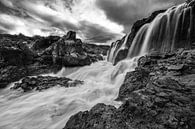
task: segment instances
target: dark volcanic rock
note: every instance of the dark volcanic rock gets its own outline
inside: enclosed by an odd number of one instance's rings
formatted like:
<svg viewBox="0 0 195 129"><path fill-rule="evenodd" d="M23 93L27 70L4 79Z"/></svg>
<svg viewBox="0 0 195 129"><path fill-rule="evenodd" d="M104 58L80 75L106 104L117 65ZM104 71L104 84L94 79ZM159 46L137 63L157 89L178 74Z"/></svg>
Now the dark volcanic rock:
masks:
<svg viewBox="0 0 195 129"><path fill-rule="evenodd" d="M16 66L21 65L26 65L34 61L32 60L37 56L36 53L35 53L31 50L30 49L25 43L26 42L20 42L14 45L17 45L15 46L10 46L8 45L4 46L0 46L0 59L4 61L7 65L12 65Z"/></svg>
<svg viewBox="0 0 195 129"><path fill-rule="evenodd" d="M195 125L195 81L195 50L183 51L179 50L178 52L170 54L165 54L161 55L157 54L153 54L142 57L138 60L138 67L133 71L126 74L125 80L120 89L119 94L117 100L124 102L118 109L112 106L102 104L98 104L89 111L84 112L80 112L70 118L66 125L64 129L80 129L78 128L87 129L141 129L194 129Z"/></svg>
<svg viewBox="0 0 195 129"><path fill-rule="evenodd" d="M95 54L89 53L83 47L83 45L81 41L74 36L76 36L75 33L71 32L70 31L67 35L67 36L62 37L60 40L52 44L41 56L44 58L46 58L46 61L51 60L49 61L56 65L69 66L69 67L80 66L89 65L94 62L103 59L101 55L96 53Z"/></svg>
<svg viewBox="0 0 195 129"><path fill-rule="evenodd" d="M73 31L69 31L65 37L66 40L72 40L76 41L76 32Z"/></svg>
<svg viewBox="0 0 195 129"><path fill-rule="evenodd" d="M7 85L12 82L17 81L24 77L29 76L33 76L50 73L55 73L65 66L71 66L69 67L89 65L92 63L103 59L102 54L104 55L107 53L108 47L93 45L89 44L83 44L81 40L76 38L76 33L71 31L62 37L55 36L43 37L39 36L29 37L22 35L23 34L18 35L0 34L0 71L1 69L0 76L0 88L3 88Z"/></svg>
<svg viewBox="0 0 195 129"><path fill-rule="evenodd" d="M25 92L31 91L34 90L40 91L43 90L57 86L66 87L66 88L69 87L74 87L80 84L84 84L82 83L84 82L76 80L74 81L70 79L64 77L64 78L53 77L47 76L40 76L36 77L25 77L22 81L21 83L16 83L12 89L21 89Z"/></svg>
<svg viewBox="0 0 195 129"><path fill-rule="evenodd" d="M28 72L26 68L24 67L10 66L6 66L8 67L0 67L0 88L5 88L8 84L12 82L17 81L22 78L28 75Z"/></svg>
<svg viewBox="0 0 195 129"><path fill-rule="evenodd" d="M32 47L33 50L38 51L42 51L51 46L51 45L56 42L61 38L57 36L50 36L48 37L44 37L38 38L35 42Z"/></svg>
<svg viewBox="0 0 195 129"><path fill-rule="evenodd" d="M129 129L126 123L120 118L122 117L121 114L118 113L116 108L113 106L108 106L104 104L97 104L97 105L93 107L90 111L80 112L70 118L70 120L69 120L64 128L65 129Z"/></svg>

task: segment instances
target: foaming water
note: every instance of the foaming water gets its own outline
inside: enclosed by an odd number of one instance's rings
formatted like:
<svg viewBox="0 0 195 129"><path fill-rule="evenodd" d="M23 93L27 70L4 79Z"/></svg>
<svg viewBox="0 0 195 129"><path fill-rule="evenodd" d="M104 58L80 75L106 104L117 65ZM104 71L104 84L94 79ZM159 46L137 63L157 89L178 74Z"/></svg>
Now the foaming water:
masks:
<svg viewBox="0 0 195 129"><path fill-rule="evenodd" d="M70 70L64 69L54 76L64 76L68 77L72 79L76 79L83 80L85 84L72 88L65 88L57 87L51 88L42 92L37 92L23 93L19 91L12 91L8 89L2 90L0 93L0 129L62 129L71 115L75 114L80 111L88 110L98 103L110 104L118 107L122 103L114 101L118 94L119 89L124 79L126 72L133 70L136 66L136 62L137 58L122 61L115 66L108 62L103 61L95 63L90 66L80 68L73 72L65 73Z"/></svg>

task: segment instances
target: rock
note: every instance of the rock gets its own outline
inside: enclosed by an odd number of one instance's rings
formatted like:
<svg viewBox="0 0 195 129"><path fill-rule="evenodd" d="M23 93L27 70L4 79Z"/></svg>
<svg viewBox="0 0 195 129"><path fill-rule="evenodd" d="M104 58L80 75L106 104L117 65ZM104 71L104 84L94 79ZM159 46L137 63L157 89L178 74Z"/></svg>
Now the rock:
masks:
<svg viewBox="0 0 195 129"><path fill-rule="evenodd" d="M178 64L180 65L172 65L167 67L168 70L173 71L180 71L184 69L184 65L182 64Z"/></svg>
<svg viewBox="0 0 195 129"><path fill-rule="evenodd" d="M70 118L66 125L63 129L132 129L121 119L119 118L123 116L118 116L121 114L118 114L116 108L113 106L108 106L104 104L97 104L97 105L93 107L90 111L80 112Z"/></svg>
<svg viewBox="0 0 195 129"><path fill-rule="evenodd" d="M113 55L110 51L115 51L113 57L114 57L112 62L116 62L113 64L116 64L123 59L127 58L127 56L131 58L135 56L139 56L143 45L144 44L142 44L145 40L147 44L147 52L156 51L160 53L168 53L176 50L181 48L186 49L194 49L195 47L195 27L193 23L195 23L194 17L195 15L195 2L194 0L190 0L178 8L173 8L169 9L169 12L166 12L161 18L161 15L153 25L152 27L150 23L156 18L157 14L158 15L165 12L167 10L160 10L153 13L148 17L141 20L139 20L133 25L131 30L129 34L124 37L120 40L118 40L111 45L111 48L109 53ZM132 45L132 42L137 39L135 39L136 35L138 37L139 35L139 41L136 41L136 44ZM145 31L149 29L148 28L152 29L150 34ZM162 26L168 26L169 30L164 27L164 29L160 29L158 28L163 28ZM167 20L167 16L172 18L174 20ZM178 18L176 21L173 17L180 17L183 16L182 18ZM173 13L179 9L180 7L180 12L176 13ZM133 50L133 53L129 52L131 47ZM178 24L177 28L172 25L177 24ZM146 35L147 33L147 40L145 39ZM127 52L119 52L125 50ZM176 35L172 35L173 32ZM109 58L111 56L108 56L108 60ZM115 49L117 50L112 50ZM166 58L168 57L163 57Z"/></svg>
<svg viewBox="0 0 195 129"><path fill-rule="evenodd" d="M76 33L71 31L63 37L55 36L43 37L39 36L29 37L22 35L18 35L0 34L0 71L1 69L0 76L0 88L3 88L12 82L18 81L22 78L28 76L35 76L43 74L51 73L55 73L59 71L62 67L67 66L71 67L78 66L90 65L90 64L99 60L103 60L102 54L106 55L109 46L103 47L105 46L98 46L94 44L83 44L81 39L76 39Z"/></svg>
<svg viewBox="0 0 195 129"><path fill-rule="evenodd" d="M84 51L86 51L88 53L93 54L97 54L98 56L98 54L106 56L110 47L111 46L101 45L89 44L83 43L83 47Z"/></svg>
<svg viewBox="0 0 195 129"><path fill-rule="evenodd" d="M148 80L149 72L145 69L137 69L139 70L127 73L126 78L125 76L125 80L122 86L120 87L119 92L118 98L115 100L122 101L125 99L128 99L129 95L131 95L131 94L134 90L138 90L141 89L147 85L149 78Z"/></svg>
<svg viewBox="0 0 195 129"><path fill-rule="evenodd" d="M47 57L46 59L46 61L48 61L47 58L52 59L52 61L50 60L53 64L58 65L71 67L78 66L90 65L92 63L103 59L101 55L96 53L94 54L89 53L84 49L82 44L80 41L76 42L73 40L67 40L67 38L61 38L60 40L52 44L53 45L49 47L51 48L46 49L46 51L41 55L43 58ZM71 31L70 34L66 34L70 36L72 32ZM72 34L73 36L74 34L74 33Z"/></svg>
<svg viewBox="0 0 195 129"><path fill-rule="evenodd" d="M64 77L62 78L46 76L39 76L37 77L25 77L24 80L23 78L21 83L16 83L12 89L21 89L25 92L31 91L34 90L40 91L57 86L66 87L66 88L69 87L75 87L75 86L83 84L83 82L81 81L76 80L74 81L70 79Z"/></svg>
<svg viewBox="0 0 195 129"><path fill-rule="evenodd" d="M5 88L8 84L12 82L17 81L22 78L28 75L28 73L27 69L23 67L13 66L7 66L5 67L0 67L0 88Z"/></svg>
<svg viewBox="0 0 195 129"><path fill-rule="evenodd" d="M114 61L114 65L115 65L120 61L126 58L129 50L127 49L122 49L124 50L120 50L117 55Z"/></svg>
<svg viewBox="0 0 195 129"><path fill-rule="evenodd" d="M54 43L58 41L60 38L61 37L55 36L50 36L48 37L38 38L35 42L32 47L33 50L38 51L36 50L40 51L44 50L49 47Z"/></svg>
<svg viewBox="0 0 195 129"><path fill-rule="evenodd" d="M120 88L118 96L116 100L124 102L118 109L112 106L103 104L98 104L89 111L81 112L71 117L64 128L65 129L77 129L81 128L86 129L116 129L160 129L194 129L195 107L195 98L194 100L195 92L195 72L189 72L188 70L184 70L183 66L191 67L191 63L195 60L191 55L193 55L194 50L185 50L182 52L176 52L172 55L165 58L161 56L163 58L154 58L154 56L148 55L141 57L138 61L138 67L133 71L127 73L124 82ZM175 72L179 72L183 71L182 74L170 75L170 70ZM167 66L174 66L168 69ZM193 71L194 67L189 70Z"/></svg>
<svg viewBox="0 0 195 129"><path fill-rule="evenodd" d="M149 17L136 21L133 25L131 29L131 33L122 38L122 39L115 42L112 44L116 44L117 42L117 47L114 47L116 45L110 45L112 46L117 49L116 52L119 48L120 50L120 51L116 53L114 53L114 57L116 57L113 62L115 63L113 64L117 64L120 61L126 58L128 54L129 49L137 33L142 26L148 23L151 23L156 16L161 13L165 12L167 10L158 10L160 11L156 11L152 13ZM125 49L121 49L122 45L123 47L125 44ZM113 48L111 47L109 51L110 54L110 50L111 52ZM127 38L127 42L125 39ZM109 54L108 57L109 59ZM129 37L125 37L127 36Z"/></svg>
<svg viewBox="0 0 195 129"><path fill-rule="evenodd" d="M69 31L66 36L65 35L66 40L74 40L75 42L76 38L76 32L72 31Z"/></svg>

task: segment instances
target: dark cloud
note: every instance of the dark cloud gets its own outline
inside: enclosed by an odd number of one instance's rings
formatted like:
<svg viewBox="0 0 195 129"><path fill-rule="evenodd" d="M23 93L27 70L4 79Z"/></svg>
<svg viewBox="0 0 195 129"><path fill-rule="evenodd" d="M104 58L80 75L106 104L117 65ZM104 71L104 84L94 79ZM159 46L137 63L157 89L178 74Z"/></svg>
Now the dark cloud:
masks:
<svg viewBox="0 0 195 129"><path fill-rule="evenodd" d="M151 13L156 10L163 9L167 8L174 5L184 2L186 0L97 0L96 2L97 6L103 10L108 18L113 21L118 23L126 27L128 27L132 25L135 21L144 17L145 17Z"/></svg>
<svg viewBox="0 0 195 129"><path fill-rule="evenodd" d="M80 28L79 28L81 32L84 36L85 37L85 41L89 42L102 43L106 43L108 41L115 39L117 37L121 36L121 35L111 32L107 29L105 27L99 26L101 25L91 23L86 21L82 21L81 23L80 21Z"/></svg>
<svg viewBox="0 0 195 129"><path fill-rule="evenodd" d="M73 7L77 4L84 2L90 2L90 0L43 0L0 0L0 33L22 33L31 36L39 34L43 34L60 35L65 34L68 30L72 30L77 31L84 40L88 42L105 43L111 40L114 40L120 36L122 29L116 34L116 28L113 27L113 32L105 27L107 26L102 26L103 21L97 17L97 21L99 20L101 24L94 24L97 22L84 19L81 20L79 19L71 19L71 15L75 15L72 13L77 13ZM153 11L158 9L167 8L170 6L183 2L185 0L98 0L94 1L95 3L94 8L103 10L109 22L105 22L110 24L110 21L114 21L111 23L116 23L116 27L119 24L124 26L126 32L130 32L130 26L138 19L142 18L146 16ZM82 6L78 8L83 8L85 12L89 11ZM81 14L82 16L82 11L76 15ZM111 29L112 27L109 27Z"/></svg>

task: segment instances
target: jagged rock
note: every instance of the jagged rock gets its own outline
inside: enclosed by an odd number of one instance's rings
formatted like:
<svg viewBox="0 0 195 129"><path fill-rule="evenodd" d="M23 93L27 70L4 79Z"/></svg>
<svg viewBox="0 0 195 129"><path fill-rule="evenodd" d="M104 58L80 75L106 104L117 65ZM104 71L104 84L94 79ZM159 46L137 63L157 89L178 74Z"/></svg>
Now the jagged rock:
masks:
<svg viewBox="0 0 195 129"><path fill-rule="evenodd" d="M74 87L80 84L84 84L82 83L84 82L76 80L74 81L70 79L64 77L62 78L46 76L42 77L44 76L39 76L37 77L25 77L22 81L21 83L16 83L12 89L21 89L25 92L31 91L34 90L40 91L43 90L57 86L66 87L66 88L69 87Z"/></svg>
<svg viewBox="0 0 195 129"><path fill-rule="evenodd" d="M28 75L28 72L26 68L25 67L11 66L7 66L5 67L0 67L0 88L5 88L8 84L12 82L17 81L22 78Z"/></svg>
<svg viewBox="0 0 195 129"><path fill-rule="evenodd" d="M157 58L152 55L148 55L140 58L138 62L138 67L133 72L128 72L122 85L119 91L118 99L124 103L118 108L109 105L99 104L93 107L90 111L80 112L70 118L66 125L64 129L107 129L113 129L117 128L126 129L193 129L195 126L195 98L194 100L195 92L195 70L194 72L195 66L193 62L195 61L194 54L194 50L188 50L190 51L175 52L172 56L166 55L161 58ZM174 75L169 72L176 72L180 74ZM166 67L170 65L175 65L170 69ZM183 66L188 66L188 69L183 70Z"/></svg>
<svg viewBox="0 0 195 129"><path fill-rule="evenodd" d="M54 43L58 41L60 38L61 37L55 36L48 36L50 37L45 37L38 39L37 38L37 42L36 40L32 47L33 50L43 50L49 47Z"/></svg>
<svg viewBox="0 0 195 129"><path fill-rule="evenodd" d="M104 104L97 104L97 105L93 107L90 111L80 112L70 118L66 125L63 129L129 129L126 123L121 118L120 114L118 114L116 108L113 106L108 106Z"/></svg>
<svg viewBox="0 0 195 129"><path fill-rule="evenodd" d="M76 38L76 32L72 31L69 31L66 36L65 35L66 40L74 40L75 42Z"/></svg>
<svg viewBox="0 0 195 129"><path fill-rule="evenodd" d="M25 65L33 61L33 57L34 57L31 51L27 48L22 49L10 47L0 47L0 56L1 60L2 60L8 65L12 65L16 66L21 65Z"/></svg>
<svg viewBox="0 0 195 129"><path fill-rule="evenodd" d="M76 38L76 32L68 32L68 34L63 37L54 36L44 37L39 36L29 37L22 35L18 35L0 34L0 71L1 69L0 76L0 88L3 88L11 82L18 81L22 78L28 76L33 76L43 74L51 73L55 73L60 70L64 66L72 66L70 67L89 65L93 62L103 59L101 53L107 53L108 47L93 45L89 44L83 44L81 40Z"/></svg>
<svg viewBox="0 0 195 129"><path fill-rule="evenodd" d="M84 49L81 40L71 39L74 38L74 33L72 32L70 32L66 35L70 35L67 37L69 37L67 41L67 38L61 38L61 39L50 46L42 55L43 58L46 58L46 61L51 60L49 61L54 63L53 64L65 66L71 66L69 67L80 66L89 65L93 62L103 59L101 55L96 53L95 54L89 53Z"/></svg>

